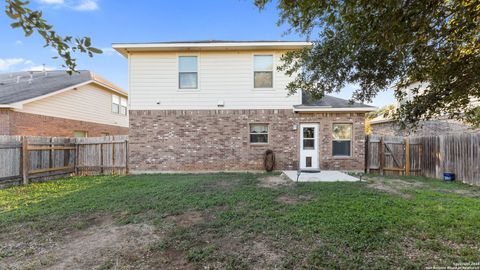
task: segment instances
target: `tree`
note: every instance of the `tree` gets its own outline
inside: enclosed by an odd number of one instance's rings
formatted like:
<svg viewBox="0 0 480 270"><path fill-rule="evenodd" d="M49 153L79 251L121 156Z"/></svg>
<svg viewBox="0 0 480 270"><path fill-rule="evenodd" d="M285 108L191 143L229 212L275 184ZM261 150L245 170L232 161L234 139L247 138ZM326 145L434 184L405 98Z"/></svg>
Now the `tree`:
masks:
<svg viewBox="0 0 480 270"><path fill-rule="evenodd" d="M278 69L296 77L287 87L292 93L300 89L311 92L315 97L320 97L327 93L337 92L350 83L358 86L351 99L368 103L379 92L394 86L396 99L402 100L404 96L403 89L416 82L428 82L425 92L414 89L416 96L412 101L404 101L398 110L396 117L405 125L414 126L420 120L442 115L479 124L480 118L479 107L470 105L471 98L480 98L480 0L359 0L355 1L335 0L278 0L278 8L280 12L279 24L289 24L289 31L295 31L314 41L312 47L300 51L287 53L283 58L283 65ZM255 0L255 4L261 9L272 0Z"/></svg>
<svg viewBox="0 0 480 270"><path fill-rule="evenodd" d="M58 56L54 57L55 58L59 57L65 62L62 66L66 68L68 73L71 74L76 70L76 59L72 58L72 53L78 52L85 53L91 58L95 54L101 54L102 50L92 47L90 37L81 37L74 38L71 36L61 36L55 32L52 25L47 24L47 22L42 16L42 11L28 9L29 1L13 0L6 0L6 6L5 13L15 22L11 23L11 28L21 28L27 37L36 32L44 39L45 43L44 47L50 47L56 50Z"/></svg>

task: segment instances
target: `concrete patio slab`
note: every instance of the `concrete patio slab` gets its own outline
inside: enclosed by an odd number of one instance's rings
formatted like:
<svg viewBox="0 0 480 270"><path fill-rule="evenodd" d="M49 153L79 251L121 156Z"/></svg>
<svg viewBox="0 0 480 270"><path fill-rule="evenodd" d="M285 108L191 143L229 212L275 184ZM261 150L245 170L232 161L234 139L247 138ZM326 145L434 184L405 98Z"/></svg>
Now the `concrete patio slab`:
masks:
<svg viewBox="0 0 480 270"><path fill-rule="evenodd" d="M298 178L298 182L329 182L346 181L351 182L360 181L360 179L339 171L322 171L318 172L302 172ZM297 171L283 171L283 175L284 175L293 181L297 181Z"/></svg>

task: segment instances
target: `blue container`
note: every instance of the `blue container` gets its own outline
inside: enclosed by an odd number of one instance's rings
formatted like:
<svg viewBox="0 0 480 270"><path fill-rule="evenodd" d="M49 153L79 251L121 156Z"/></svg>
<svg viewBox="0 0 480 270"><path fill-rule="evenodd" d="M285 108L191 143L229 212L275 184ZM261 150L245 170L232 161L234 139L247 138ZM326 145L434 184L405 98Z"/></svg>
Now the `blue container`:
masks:
<svg viewBox="0 0 480 270"><path fill-rule="evenodd" d="M447 172L443 173L444 182L445 181L454 181L455 179L455 174L450 172Z"/></svg>

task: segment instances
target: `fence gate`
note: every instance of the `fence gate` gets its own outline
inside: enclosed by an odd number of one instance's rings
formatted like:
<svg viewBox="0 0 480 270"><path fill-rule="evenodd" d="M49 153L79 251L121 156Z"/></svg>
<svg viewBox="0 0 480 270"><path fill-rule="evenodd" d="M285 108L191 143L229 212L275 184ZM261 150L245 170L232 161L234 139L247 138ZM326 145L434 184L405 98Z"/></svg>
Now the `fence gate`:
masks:
<svg viewBox="0 0 480 270"><path fill-rule="evenodd" d="M366 139L366 167L367 173L379 173L385 175L406 175L415 174L421 171L421 161L419 153L423 149L420 143L411 143L408 138L406 138L395 136L389 136L369 135Z"/></svg>

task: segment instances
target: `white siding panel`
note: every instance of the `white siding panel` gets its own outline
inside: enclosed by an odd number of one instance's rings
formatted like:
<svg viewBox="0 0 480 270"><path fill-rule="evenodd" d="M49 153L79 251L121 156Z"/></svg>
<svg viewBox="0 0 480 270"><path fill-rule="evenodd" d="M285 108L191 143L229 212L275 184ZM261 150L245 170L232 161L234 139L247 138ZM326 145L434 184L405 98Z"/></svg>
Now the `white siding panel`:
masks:
<svg viewBox="0 0 480 270"><path fill-rule="evenodd" d="M221 51L223 52L175 53L168 52L162 53L139 53L130 55L129 77L130 81L130 108L134 110L151 109L216 109L219 101L224 101L225 105L224 109L290 109L293 105L301 104L301 98L299 93L292 96L287 96L286 84L292 79L280 72L274 70L274 88L266 90L253 89L253 56L257 52L247 51ZM197 55L199 59L199 89L190 90L178 89L178 64L177 59L179 55ZM283 52L268 52L262 51L257 54L273 54L276 66L280 65L280 58Z"/></svg>
<svg viewBox="0 0 480 270"><path fill-rule="evenodd" d="M17 111L28 113L85 121L104 124L128 127L128 116L115 114L111 112L112 102L112 93L97 86L91 84L79 87L77 90L70 90L42 99L25 104L22 109Z"/></svg>

